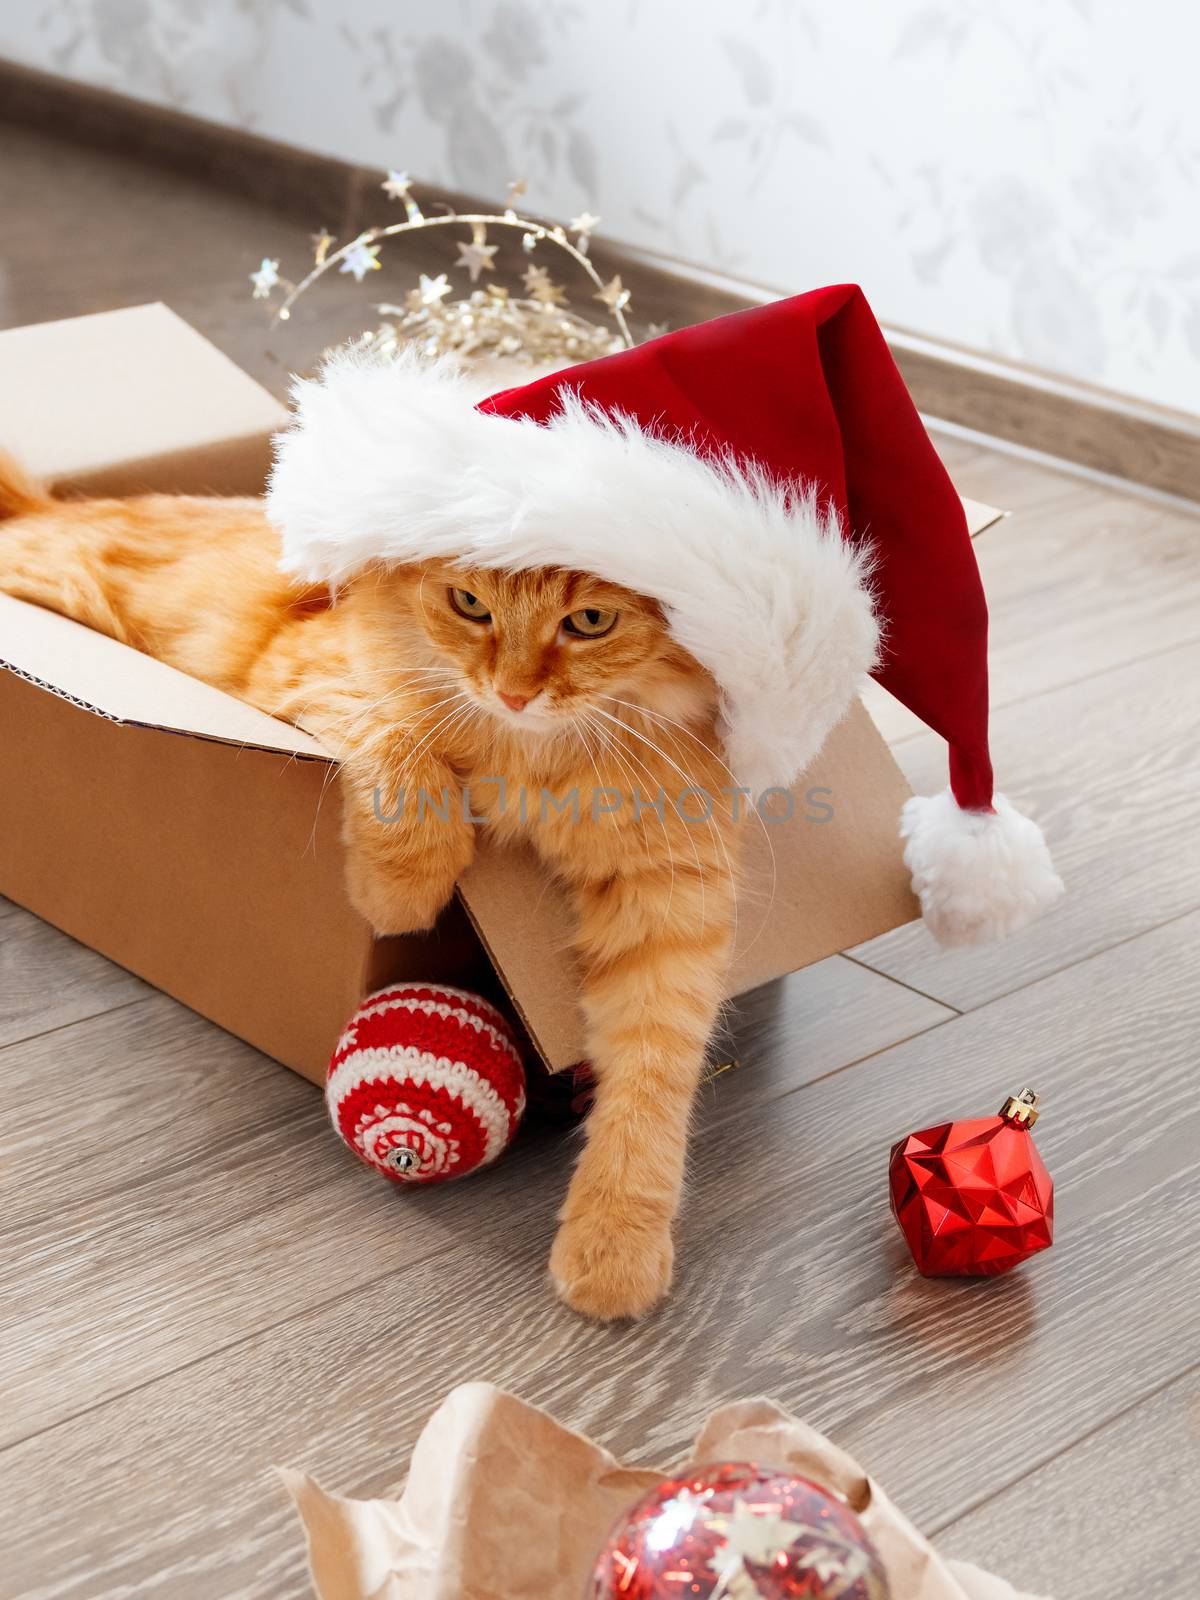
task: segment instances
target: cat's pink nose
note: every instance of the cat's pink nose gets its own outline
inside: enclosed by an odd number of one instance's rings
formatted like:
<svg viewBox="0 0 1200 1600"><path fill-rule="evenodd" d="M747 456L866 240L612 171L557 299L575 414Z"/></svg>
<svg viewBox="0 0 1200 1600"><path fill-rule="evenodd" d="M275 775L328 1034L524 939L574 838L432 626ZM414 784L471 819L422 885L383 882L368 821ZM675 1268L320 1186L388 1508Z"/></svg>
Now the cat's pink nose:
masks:
<svg viewBox="0 0 1200 1600"><path fill-rule="evenodd" d="M498 697L507 707L515 712L520 712L527 706L530 697L526 695L512 694L502 691L497 691Z"/></svg>

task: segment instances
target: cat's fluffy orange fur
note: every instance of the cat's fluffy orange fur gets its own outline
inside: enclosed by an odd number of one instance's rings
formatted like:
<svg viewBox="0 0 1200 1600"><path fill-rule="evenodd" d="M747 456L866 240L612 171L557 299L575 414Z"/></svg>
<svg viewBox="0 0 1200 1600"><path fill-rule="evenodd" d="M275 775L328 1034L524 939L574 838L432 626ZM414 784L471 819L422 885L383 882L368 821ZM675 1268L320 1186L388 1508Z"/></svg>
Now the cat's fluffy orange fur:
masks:
<svg viewBox="0 0 1200 1600"><path fill-rule="evenodd" d="M300 722L341 755L349 895L380 932L397 933L430 926L471 858L480 829L466 820L459 798L467 785L472 809L501 837L524 835L568 886L578 911L577 951L596 1096L550 1259L561 1297L580 1311L605 1319L642 1314L667 1290L672 1272L672 1224L680 1202L689 1114L723 987L733 924L737 838L731 778L718 752L716 686L672 639L654 602L575 571L507 573L437 565L369 569L342 589L333 604L324 589L299 585L277 571L277 539L258 500L154 496L131 500L57 501L5 461L0 466L0 590L75 618L280 717ZM585 610L618 614L603 637L577 637L563 622ZM674 799L691 785L711 796L711 819L691 822L706 802ZM467 590L488 621L460 615L450 595ZM456 798L448 808L411 803L420 788ZM540 803L545 789L564 809Z"/></svg>

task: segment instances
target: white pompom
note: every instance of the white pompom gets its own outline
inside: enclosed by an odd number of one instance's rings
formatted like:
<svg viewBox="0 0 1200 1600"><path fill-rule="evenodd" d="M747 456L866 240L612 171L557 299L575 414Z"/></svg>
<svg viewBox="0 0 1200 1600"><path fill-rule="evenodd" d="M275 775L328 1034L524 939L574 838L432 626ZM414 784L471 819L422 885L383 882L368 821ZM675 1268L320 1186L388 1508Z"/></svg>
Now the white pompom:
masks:
<svg viewBox="0 0 1200 1600"><path fill-rule="evenodd" d="M955 946L983 944L1010 936L1054 904L1063 893L1063 883L1056 873L1041 829L997 793L992 813L960 809L949 789L933 797L913 796L902 809L901 837L906 840L904 859L927 926L940 945Z"/></svg>

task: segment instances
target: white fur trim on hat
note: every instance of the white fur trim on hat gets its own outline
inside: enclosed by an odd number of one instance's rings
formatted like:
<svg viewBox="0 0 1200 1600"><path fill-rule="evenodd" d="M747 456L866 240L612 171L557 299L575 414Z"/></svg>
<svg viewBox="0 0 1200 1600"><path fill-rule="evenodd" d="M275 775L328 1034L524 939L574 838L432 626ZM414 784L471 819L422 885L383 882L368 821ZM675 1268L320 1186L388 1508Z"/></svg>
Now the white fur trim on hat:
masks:
<svg viewBox="0 0 1200 1600"><path fill-rule="evenodd" d="M1043 834L1033 821L1016 810L1002 794L994 795L992 812L961 809L948 789L933 797L913 796L903 807L901 833L906 842L904 856L928 928L941 945L952 946L983 944L1013 934L1061 898L1064 886L1054 869Z"/></svg>
<svg viewBox="0 0 1200 1600"><path fill-rule="evenodd" d="M628 417L606 415L565 390L560 412L546 425L479 412L456 372L407 353L388 364L350 353L335 358L316 380L296 382L293 426L278 436L267 509L282 538L282 568L292 575L336 585L369 564L444 559L511 569L557 566L587 571L658 600L673 635L714 677L721 688L725 752L738 782L754 787L789 783L803 771L848 708L875 661L879 633L869 587L869 561L807 487L775 484L753 466L702 460L682 443L655 436Z"/></svg>

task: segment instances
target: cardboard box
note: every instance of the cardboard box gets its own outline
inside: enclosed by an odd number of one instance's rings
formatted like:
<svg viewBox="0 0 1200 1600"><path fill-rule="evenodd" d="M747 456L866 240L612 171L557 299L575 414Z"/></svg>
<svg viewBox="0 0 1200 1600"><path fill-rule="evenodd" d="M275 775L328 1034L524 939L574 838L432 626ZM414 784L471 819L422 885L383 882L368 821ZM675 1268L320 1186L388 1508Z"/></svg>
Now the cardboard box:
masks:
<svg viewBox="0 0 1200 1600"><path fill-rule="evenodd" d="M432 935L377 940L344 896L337 764L310 735L53 613L0 597L0 891L299 1072L320 1083L337 1033L365 991L397 977L428 977L507 994L548 1066L560 1070L584 1054L567 900L529 849L501 849L482 835L477 858ZM270 436L285 416L278 403L164 306L150 306L0 333L0 443L62 489L130 493L146 488L241 493L261 490ZM736 995L892 928L915 916L895 828L907 785L863 708L856 705L797 789L795 820L750 829L748 880L729 992ZM971 520L981 526L998 514L981 507Z"/></svg>

